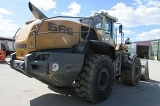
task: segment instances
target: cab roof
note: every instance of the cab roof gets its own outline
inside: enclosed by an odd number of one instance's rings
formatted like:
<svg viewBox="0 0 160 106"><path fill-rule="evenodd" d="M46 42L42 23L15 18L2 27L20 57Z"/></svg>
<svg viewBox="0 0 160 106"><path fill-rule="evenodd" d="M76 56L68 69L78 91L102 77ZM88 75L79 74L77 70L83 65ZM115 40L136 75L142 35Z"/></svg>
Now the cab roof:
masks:
<svg viewBox="0 0 160 106"><path fill-rule="evenodd" d="M100 15L105 16L111 19L115 22L119 21L118 20L117 18L112 16L108 14L108 12L101 11L103 12L99 13L95 13L95 15ZM90 16L93 17L95 16Z"/></svg>

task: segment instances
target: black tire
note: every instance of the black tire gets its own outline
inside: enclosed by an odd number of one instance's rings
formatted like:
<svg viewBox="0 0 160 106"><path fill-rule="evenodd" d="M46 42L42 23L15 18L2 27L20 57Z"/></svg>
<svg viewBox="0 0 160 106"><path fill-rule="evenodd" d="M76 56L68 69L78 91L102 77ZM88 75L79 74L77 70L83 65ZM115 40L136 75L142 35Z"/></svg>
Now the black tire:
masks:
<svg viewBox="0 0 160 106"><path fill-rule="evenodd" d="M74 84L75 90L76 93L81 97L92 102L97 103L98 103L106 99L110 94L113 86L114 76L114 71L112 63L108 56L102 55L94 55L90 57L85 59L85 62L82 70L80 74Z"/></svg>
<svg viewBox="0 0 160 106"><path fill-rule="evenodd" d="M126 69L122 69L121 74L121 80L124 84L134 86L138 84L140 80L141 72L141 65L140 60L137 56L135 60L136 61L134 61L132 69L128 70Z"/></svg>

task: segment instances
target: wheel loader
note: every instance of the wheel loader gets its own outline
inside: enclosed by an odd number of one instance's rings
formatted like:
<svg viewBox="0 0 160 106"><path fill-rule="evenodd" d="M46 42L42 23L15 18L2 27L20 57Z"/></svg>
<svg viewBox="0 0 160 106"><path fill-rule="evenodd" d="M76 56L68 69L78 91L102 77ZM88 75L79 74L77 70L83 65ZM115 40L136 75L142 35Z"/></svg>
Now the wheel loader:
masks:
<svg viewBox="0 0 160 106"><path fill-rule="evenodd" d="M6 48L4 44L5 43L0 43L0 62L5 62L6 58L6 51L5 53Z"/></svg>
<svg viewBox="0 0 160 106"><path fill-rule="evenodd" d="M106 12L96 13L92 16L88 17L80 17L58 16L49 18L45 15L31 3L29 1L29 8L32 13L35 16L36 20L26 22L19 32L15 40L16 52L11 55L10 66L19 72L43 82L49 85L54 86L64 87L69 86L74 86L75 92L81 97L85 99L94 103L98 103L107 99L110 94L112 90L114 81L117 79L121 79L122 83L133 86L137 85L139 83L140 77L141 64L139 59L136 54L131 54L123 50L124 43L117 44L117 36L115 27L113 27L117 24L118 19L110 15ZM123 32L122 23L119 26L119 32L122 37ZM74 21L76 17L77 21Z"/></svg>
<svg viewBox="0 0 160 106"><path fill-rule="evenodd" d="M6 58L6 52L1 50L0 48L0 62L5 62Z"/></svg>

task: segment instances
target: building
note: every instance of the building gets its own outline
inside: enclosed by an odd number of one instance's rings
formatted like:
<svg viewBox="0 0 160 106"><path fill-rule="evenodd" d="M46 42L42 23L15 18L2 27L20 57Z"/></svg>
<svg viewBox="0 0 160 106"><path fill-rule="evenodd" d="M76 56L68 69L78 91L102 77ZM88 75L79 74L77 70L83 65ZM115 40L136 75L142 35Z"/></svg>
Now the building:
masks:
<svg viewBox="0 0 160 106"><path fill-rule="evenodd" d="M156 40L154 40L150 41L149 51L149 55L148 53L149 56L149 59L154 60L160 60L160 39Z"/></svg>
<svg viewBox="0 0 160 106"><path fill-rule="evenodd" d="M133 42L129 47L129 52L132 53L137 53L139 58L146 58L152 60L160 60L160 40L158 39L156 40L145 41L141 41Z"/></svg>
<svg viewBox="0 0 160 106"><path fill-rule="evenodd" d="M137 51L138 57L143 58L149 58L148 54L149 52L150 41L139 41L135 42L137 47Z"/></svg>

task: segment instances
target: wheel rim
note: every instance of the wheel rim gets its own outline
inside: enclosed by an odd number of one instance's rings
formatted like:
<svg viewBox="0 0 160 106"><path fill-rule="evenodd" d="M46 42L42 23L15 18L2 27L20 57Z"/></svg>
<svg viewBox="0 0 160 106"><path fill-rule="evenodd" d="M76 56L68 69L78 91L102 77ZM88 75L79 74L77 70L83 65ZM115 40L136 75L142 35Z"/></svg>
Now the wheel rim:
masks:
<svg viewBox="0 0 160 106"><path fill-rule="evenodd" d="M107 88L108 82L108 71L106 69L102 69L99 73L98 78L98 86L99 90L103 91L104 90Z"/></svg>

